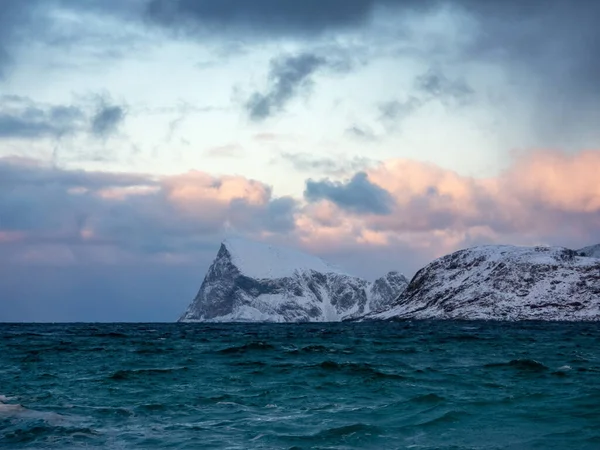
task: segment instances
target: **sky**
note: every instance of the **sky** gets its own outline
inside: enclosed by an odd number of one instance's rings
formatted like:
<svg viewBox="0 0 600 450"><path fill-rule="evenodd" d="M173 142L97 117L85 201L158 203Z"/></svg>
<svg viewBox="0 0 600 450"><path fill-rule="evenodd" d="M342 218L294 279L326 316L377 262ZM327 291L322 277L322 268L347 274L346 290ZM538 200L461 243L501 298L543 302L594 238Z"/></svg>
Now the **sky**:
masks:
<svg viewBox="0 0 600 450"><path fill-rule="evenodd" d="M593 0L217 0L0 0L0 321L175 321L196 293L222 239L232 235L302 249L370 280L396 269L409 277L432 259L462 248L483 244L558 245L574 248L600 243L600 31L600 2Z"/></svg>

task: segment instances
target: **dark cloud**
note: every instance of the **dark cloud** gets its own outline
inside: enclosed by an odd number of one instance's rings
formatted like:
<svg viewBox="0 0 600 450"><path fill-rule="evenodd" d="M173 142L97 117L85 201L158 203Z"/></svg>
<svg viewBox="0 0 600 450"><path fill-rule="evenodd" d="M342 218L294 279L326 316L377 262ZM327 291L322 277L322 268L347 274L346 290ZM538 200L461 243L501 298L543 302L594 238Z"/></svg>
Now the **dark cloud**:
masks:
<svg viewBox="0 0 600 450"><path fill-rule="evenodd" d="M5 138L36 139L50 137L59 137L73 133L80 128L85 118L83 111L79 108L74 106L54 105L39 105L24 97L12 96L0 96L0 139Z"/></svg>
<svg viewBox="0 0 600 450"><path fill-rule="evenodd" d="M19 39L18 33L21 27L26 27L32 15L33 10L37 7L37 1L25 2L18 0L3 0L0 7L0 81L6 76L6 72L8 65L12 58L11 52L14 45Z"/></svg>
<svg viewBox="0 0 600 450"><path fill-rule="evenodd" d="M256 92L250 97L245 106L251 120L258 121L265 119L283 110L287 103L301 90L311 86L311 75L327 63L325 59L309 52L297 55L280 57L272 60L268 77L269 87L265 93Z"/></svg>
<svg viewBox="0 0 600 450"><path fill-rule="evenodd" d="M371 213L381 215L385 215L391 213L392 208L394 201L390 193L369 181L367 174L363 172L359 172L351 179L345 183L331 181L326 179L321 181L307 180L304 195L305 199L311 202L322 200L328 200L347 210L361 214L366 213Z"/></svg>
<svg viewBox="0 0 600 450"><path fill-rule="evenodd" d="M311 0L297 1L263 0L248 1L244 0L213 1L208 0L152 0L148 3L147 12L148 16L157 23L190 33L224 32L233 31L250 32L256 35L305 35L325 32L332 29L353 27L365 23L378 3L395 3L389 0Z"/></svg>
<svg viewBox="0 0 600 450"><path fill-rule="evenodd" d="M131 32L131 27L113 28L103 28L106 23L103 18L142 22L145 1L95 0L0 0L0 80L5 78L11 66L17 59L16 50L24 44L38 43L55 48L68 48L85 51L89 54L105 59L121 56L122 50L131 48L135 42L143 41L143 37Z"/></svg>
<svg viewBox="0 0 600 450"><path fill-rule="evenodd" d="M101 138L106 138L117 131L119 127L125 119L126 113L125 109L121 106L102 104L96 111L91 120L91 129L94 136Z"/></svg>

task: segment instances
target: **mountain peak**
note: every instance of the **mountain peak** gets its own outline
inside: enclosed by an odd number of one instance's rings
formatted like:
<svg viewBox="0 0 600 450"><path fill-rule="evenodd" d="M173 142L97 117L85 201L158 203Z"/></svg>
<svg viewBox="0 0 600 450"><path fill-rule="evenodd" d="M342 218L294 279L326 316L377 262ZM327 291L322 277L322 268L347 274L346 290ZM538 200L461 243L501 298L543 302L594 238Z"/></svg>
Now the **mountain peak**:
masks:
<svg viewBox="0 0 600 450"><path fill-rule="evenodd" d="M296 250L237 237L225 239L221 244L229 253L232 263L237 267L241 274L254 279L274 279L290 277L299 271L313 270L322 273L332 273L345 274L340 269L315 256Z"/></svg>

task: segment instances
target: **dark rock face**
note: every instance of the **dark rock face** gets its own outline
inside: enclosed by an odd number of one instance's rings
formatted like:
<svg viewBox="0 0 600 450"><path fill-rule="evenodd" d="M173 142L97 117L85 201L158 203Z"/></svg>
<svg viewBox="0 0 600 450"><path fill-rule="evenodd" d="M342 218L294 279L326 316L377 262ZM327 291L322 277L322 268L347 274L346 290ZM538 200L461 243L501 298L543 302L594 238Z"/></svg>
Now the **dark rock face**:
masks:
<svg viewBox="0 0 600 450"><path fill-rule="evenodd" d="M600 258L600 244L590 246L577 250L577 253L581 256L585 256L589 257Z"/></svg>
<svg viewBox="0 0 600 450"><path fill-rule="evenodd" d="M436 260L418 272L392 306L384 312L369 315L368 319L465 319L504 320L563 320L567 321L590 320L600 320L600 259L580 256L581 252L557 247L538 247L530 248L506 246L484 246L459 251Z"/></svg>
<svg viewBox="0 0 600 450"><path fill-rule="evenodd" d="M393 272L372 283L356 277L334 272L323 273L308 269L297 270L289 276L277 278L252 278L241 272L227 246L223 243L215 260L209 269L196 297L179 321L188 322L312 322L339 321L361 316L371 311L385 307L406 288L408 281L403 275Z"/></svg>
<svg viewBox="0 0 600 450"><path fill-rule="evenodd" d="M405 276L397 272L389 272L388 274L374 281L370 288L371 306L371 311L380 311L390 306L390 298L395 299L399 292L403 292L408 285L408 281Z"/></svg>

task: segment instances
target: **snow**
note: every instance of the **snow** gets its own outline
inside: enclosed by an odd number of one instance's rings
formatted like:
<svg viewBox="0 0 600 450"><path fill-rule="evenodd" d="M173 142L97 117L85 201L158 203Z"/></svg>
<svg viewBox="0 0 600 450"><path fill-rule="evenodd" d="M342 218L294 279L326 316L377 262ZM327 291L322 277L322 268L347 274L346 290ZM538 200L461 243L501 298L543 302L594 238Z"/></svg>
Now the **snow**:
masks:
<svg viewBox="0 0 600 450"><path fill-rule="evenodd" d="M345 274L341 270L317 257L295 250L235 237L224 240L223 244L229 252L233 263L243 275L256 279L273 279L289 277L300 271L312 270L322 273L332 273Z"/></svg>
<svg viewBox="0 0 600 450"><path fill-rule="evenodd" d="M388 319L396 317L419 319L436 319L547 320L598 320L600 303L596 293L598 288L597 276L600 266L599 259L575 255L574 251L560 247L522 247L502 245L498 246L481 246L460 251L434 261L424 269L419 290L410 290L390 309L370 316L371 319Z"/></svg>

